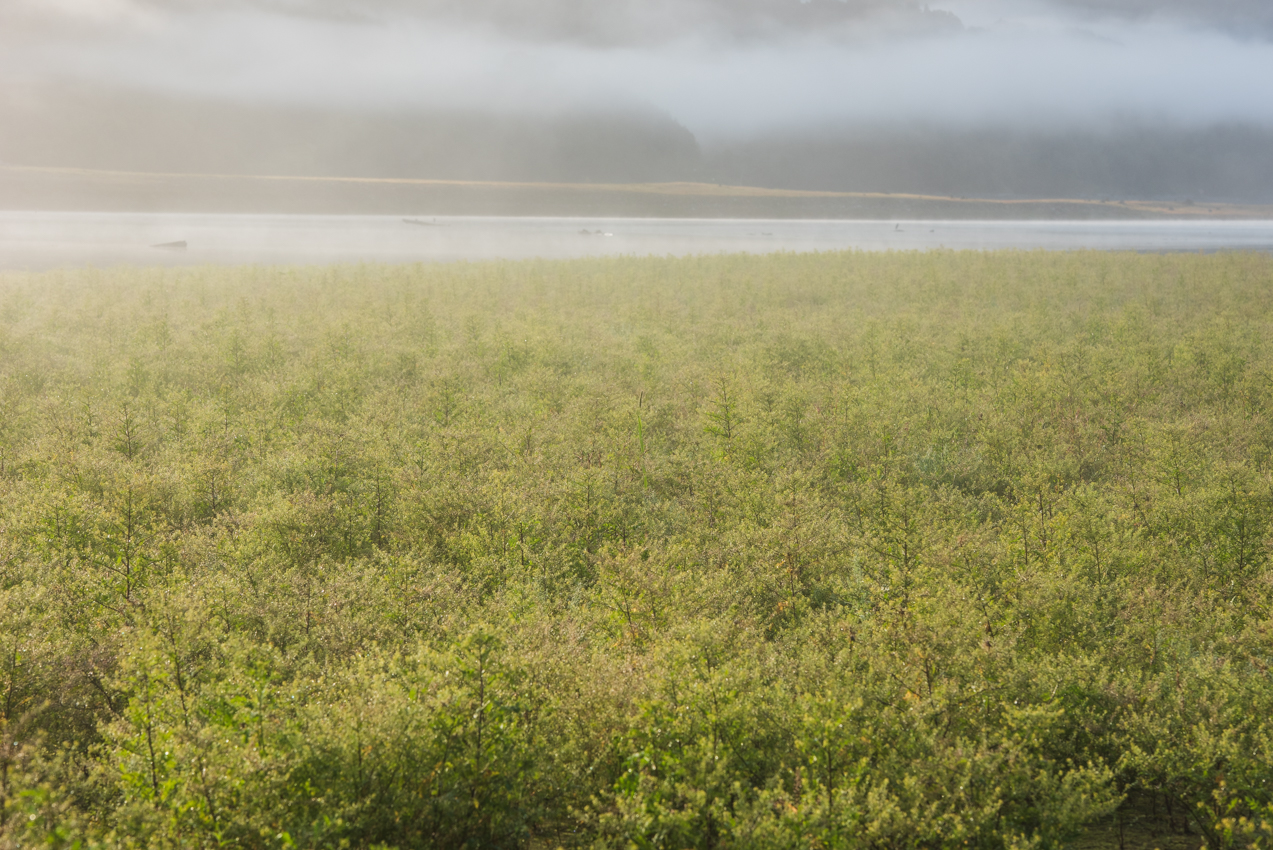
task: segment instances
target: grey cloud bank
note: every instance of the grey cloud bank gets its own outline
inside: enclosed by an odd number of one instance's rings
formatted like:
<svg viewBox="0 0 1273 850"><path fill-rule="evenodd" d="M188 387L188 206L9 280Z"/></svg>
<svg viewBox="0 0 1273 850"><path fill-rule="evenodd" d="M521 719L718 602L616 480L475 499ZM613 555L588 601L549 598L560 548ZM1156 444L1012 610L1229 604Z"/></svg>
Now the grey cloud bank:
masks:
<svg viewBox="0 0 1273 850"><path fill-rule="evenodd" d="M806 124L915 119L967 123L1064 124L1131 116L1187 122L1253 121L1273 124L1273 99L1264 95L1273 64L1273 44L1260 39L1236 39L1219 29L1198 32L1167 22L1103 21L1101 38L1074 29L1054 8L1042 7L1020 27L1005 19L997 26L968 33L954 15L895 3L843 3L839 0L653 3L511 2L338 4L334 2L257 2L207 8L191 3L144 4L117 0L95 7L98 17L72 13L74 0L63 0L62 15L27 16L27 37L8 38L4 71L101 82L104 78L130 88L243 100L388 108L536 109L618 102L643 103L665 111L700 135L751 133Z"/></svg>
<svg viewBox="0 0 1273 850"><path fill-rule="evenodd" d="M1273 34L1273 6L1264 0L1057 0L1058 6L1094 17L1118 16L1134 20L1173 20L1213 27L1246 38L1266 38Z"/></svg>
<svg viewBox="0 0 1273 850"><path fill-rule="evenodd" d="M1273 75L1273 12L1265 2L953 0L940 9L898 0L13 0L0 8L0 108L7 110L8 134L0 130L0 158L27 159L41 140L77 124L71 113L129 114L150 136L233 140L233 149L274 144L274 164L299 148L291 134L313 132L313 115L340 141L312 162L328 171L369 167L358 164L359 149L382 151L382 164L410 162L414 176L437 176L458 169L439 145L416 145L430 155L384 158L383 151L447 134L435 129L463 117L475 138L491 132L514 137L537 121L542 139L567 132L543 129L554 121L616 147L613 115L632 115L664 149L678 151L666 174L677 179L692 171L678 123L705 151L776 150L798 138L860 151L863 136L919 138L953 143L997 133L997 138L1077 138L1076 133L1107 141L1150 131L1205 146L1209 127L1245 127L1257 137L1273 125L1273 99L1265 92ZM507 175L508 150L485 144L487 164L461 168L467 174ZM270 127L254 134L249 128L210 134L201 128L215 112L223 123L253 119ZM597 114L609 131L580 131L580 115ZM370 128L404 135L398 142L369 144ZM62 144L65 159L87 161L93 152ZM126 149L128 128L103 148ZM1247 145L1258 165L1260 144Z"/></svg>

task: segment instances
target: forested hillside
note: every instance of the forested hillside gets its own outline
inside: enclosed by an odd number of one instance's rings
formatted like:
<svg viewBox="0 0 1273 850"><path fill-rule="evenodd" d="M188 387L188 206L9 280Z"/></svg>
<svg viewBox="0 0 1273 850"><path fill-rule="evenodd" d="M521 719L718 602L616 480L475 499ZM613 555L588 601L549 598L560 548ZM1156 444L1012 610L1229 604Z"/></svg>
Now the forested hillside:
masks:
<svg viewBox="0 0 1273 850"><path fill-rule="evenodd" d="M116 269L0 276L0 847L410 847L1053 848L1135 811L1153 811L1165 838L1215 848L1269 846L1273 838L1273 264L1269 256L931 252L319 268Z"/></svg>

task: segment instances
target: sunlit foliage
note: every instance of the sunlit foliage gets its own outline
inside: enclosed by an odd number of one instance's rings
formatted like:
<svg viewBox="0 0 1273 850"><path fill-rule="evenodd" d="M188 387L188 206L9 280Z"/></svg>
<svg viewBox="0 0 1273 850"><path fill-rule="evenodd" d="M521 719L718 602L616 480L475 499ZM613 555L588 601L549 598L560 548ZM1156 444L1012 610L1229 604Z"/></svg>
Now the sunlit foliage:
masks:
<svg viewBox="0 0 1273 850"><path fill-rule="evenodd" d="M1269 256L939 252L319 268L72 271L0 275L0 846L205 847L1057 847L1130 799L1151 800L1172 826L1215 848L1271 846L1273 827L1273 260Z"/></svg>

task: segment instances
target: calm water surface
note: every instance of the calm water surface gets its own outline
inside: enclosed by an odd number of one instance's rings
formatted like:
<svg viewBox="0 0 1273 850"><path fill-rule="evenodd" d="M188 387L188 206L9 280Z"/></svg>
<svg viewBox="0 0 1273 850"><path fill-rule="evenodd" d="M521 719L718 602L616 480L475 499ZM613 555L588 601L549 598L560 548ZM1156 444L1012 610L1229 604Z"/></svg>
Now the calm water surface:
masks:
<svg viewBox="0 0 1273 850"><path fill-rule="evenodd" d="M168 265L374 261L390 262L579 257L610 255L686 255L731 252L764 253L782 251L983 249L1092 249L1154 251L1273 250L1273 221L887 221L430 217L258 215L60 213L0 212L0 269L45 269L63 266ZM153 247L183 241L186 247Z"/></svg>

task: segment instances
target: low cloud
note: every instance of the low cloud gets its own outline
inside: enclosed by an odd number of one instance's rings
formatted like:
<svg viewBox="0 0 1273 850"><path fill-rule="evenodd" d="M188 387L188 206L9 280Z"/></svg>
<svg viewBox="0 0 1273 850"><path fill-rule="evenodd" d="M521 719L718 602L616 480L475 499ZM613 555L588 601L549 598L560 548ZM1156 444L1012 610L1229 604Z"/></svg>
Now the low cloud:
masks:
<svg viewBox="0 0 1273 850"><path fill-rule="evenodd" d="M0 119L0 146L15 151L66 150L66 161L123 161L91 156L95 133L84 128L87 114L102 125L101 146L119 152L147 147L147 161L179 161L175 139L208 169L251 160L218 153L222 148L277 147L254 160L261 168L308 167L365 171L391 167L417 174L568 174L554 142L587 125L597 141L584 160L600 162L606 149L623 152L587 173L682 175L712 167L714 151L733 151L726 160L749 165L730 180L768 172L774 182L818 183L808 169L773 166L812 139L829 171L841 150L868 159L908 138L909 161L930 157L947 142L975 152L981 138L1030 140L1020 162L1046 164L1047 138L1068 138L1070 169L1096 150L1109 162L1130 163L1137 145L1175 134L1156 168L1203 160L1223 140L1231 162L1250 163L1259 143L1206 129L1247 126L1260 134L1273 127L1273 101L1265 92L1273 66L1273 8L1263 0L945 0L932 6L899 0L224 0L8 0L0 4ZM486 166L459 156L492 135L514 140L529 133L539 139L536 156L519 159L514 144L493 147ZM618 138L644 138L661 151L644 165ZM416 137L454 138L426 158ZM318 131L329 141L318 147L309 140ZM699 147L708 158L691 166ZM853 172L845 186L867 179Z"/></svg>
<svg viewBox="0 0 1273 850"><path fill-rule="evenodd" d="M1056 0L1056 7L1094 19L1120 18L1131 21L1158 21L1181 22L1196 26L1200 25L1223 31L1243 39L1267 39L1273 36L1273 5L1264 0Z"/></svg>
<svg viewBox="0 0 1273 850"><path fill-rule="evenodd" d="M377 0L241 0L213 6L180 0L17 0L4 11L0 72L11 80L40 77L113 83L121 88L250 102L384 110L420 109L553 110L633 104L667 113L704 139L814 126L907 121L1071 127L1131 118L1197 125L1220 122L1273 123L1273 102L1265 92L1273 63L1273 43L1231 34L1238 22L1268 18L1256 3L1167 3L1172 15L1151 15L1139 0L1104 5L1100 16L1086 0L1014 6L1015 18L991 2L955 2L950 11L885 0L693 0L598 3L579 0ZM1178 22L1186 16L1205 18L1213 27L1201 30Z"/></svg>

